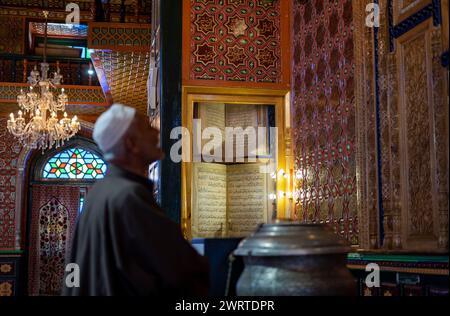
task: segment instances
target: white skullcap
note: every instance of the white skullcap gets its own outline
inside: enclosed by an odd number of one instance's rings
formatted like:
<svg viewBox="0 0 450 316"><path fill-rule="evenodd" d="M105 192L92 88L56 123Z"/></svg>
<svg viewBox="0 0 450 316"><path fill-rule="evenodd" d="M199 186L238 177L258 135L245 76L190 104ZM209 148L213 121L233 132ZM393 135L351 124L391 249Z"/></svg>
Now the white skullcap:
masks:
<svg viewBox="0 0 450 316"><path fill-rule="evenodd" d="M96 122L93 133L93 139L104 153L116 145L126 132L134 119L136 112L135 108L128 107L121 104L113 104L110 108L99 117Z"/></svg>

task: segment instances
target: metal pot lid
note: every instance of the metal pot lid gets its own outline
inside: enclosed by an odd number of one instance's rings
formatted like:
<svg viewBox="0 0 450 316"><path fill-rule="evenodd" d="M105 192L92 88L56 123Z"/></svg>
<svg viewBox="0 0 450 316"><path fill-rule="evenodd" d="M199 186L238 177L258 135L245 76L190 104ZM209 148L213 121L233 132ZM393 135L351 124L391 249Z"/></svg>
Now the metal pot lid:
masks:
<svg viewBox="0 0 450 316"><path fill-rule="evenodd" d="M288 222L282 222L278 223L261 225L255 233L242 241L234 252L235 256L288 256L311 255L334 254L347 253L351 251L351 248L346 240L337 235L328 225L320 224L303 224Z"/></svg>

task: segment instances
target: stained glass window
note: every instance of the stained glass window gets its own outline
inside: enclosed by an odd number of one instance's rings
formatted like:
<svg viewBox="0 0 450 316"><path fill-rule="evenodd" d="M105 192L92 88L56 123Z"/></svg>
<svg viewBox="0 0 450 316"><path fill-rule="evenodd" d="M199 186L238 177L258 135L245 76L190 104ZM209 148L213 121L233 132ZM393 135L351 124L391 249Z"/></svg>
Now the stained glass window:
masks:
<svg viewBox="0 0 450 316"><path fill-rule="evenodd" d="M46 162L43 172L43 177L47 179L99 179L104 178L107 168L107 166L101 158L95 154L86 150L79 148L72 148L58 153Z"/></svg>

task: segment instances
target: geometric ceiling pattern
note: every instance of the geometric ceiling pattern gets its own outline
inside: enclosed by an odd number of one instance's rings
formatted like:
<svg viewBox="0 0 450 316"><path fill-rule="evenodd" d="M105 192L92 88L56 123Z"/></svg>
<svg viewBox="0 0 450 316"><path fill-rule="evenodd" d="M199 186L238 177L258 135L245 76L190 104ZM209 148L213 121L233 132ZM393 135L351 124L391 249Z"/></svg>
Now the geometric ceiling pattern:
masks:
<svg viewBox="0 0 450 316"><path fill-rule="evenodd" d="M58 23L48 23L47 32L49 36L63 37L78 38L87 38L87 25L73 25ZM31 34L41 35L45 35L45 23L33 22L29 22L29 29Z"/></svg>
<svg viewBox="0 0 450 316"><path fill-rule="evenodd" d="M147 81L149 73L150 56L150 52L123 52L100 50L94 50L90 55L99 78L104 78L104 80L100 80L105 95L110 98L110 102L121 103L131 106L137 109L140 113L147 114Z"/></svg>
<svg viewBox="0 0 450 316"><path fill-rule="evenodd" d="M88 32L88 48L91 49L91 59L102 87L105 95L109 103L122 103L133 107L143 114L147 114L148 106L147 84L151 59L150 47L151 45L151 28L150 24L113 24L98 22L90 22Z"/></svg>

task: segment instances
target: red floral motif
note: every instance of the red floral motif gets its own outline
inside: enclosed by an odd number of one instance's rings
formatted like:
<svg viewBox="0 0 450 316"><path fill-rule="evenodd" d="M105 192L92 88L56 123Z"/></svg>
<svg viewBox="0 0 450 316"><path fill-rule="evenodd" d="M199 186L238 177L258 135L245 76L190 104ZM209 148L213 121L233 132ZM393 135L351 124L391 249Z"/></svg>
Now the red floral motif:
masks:
<svg viewBox="0 0 450 316"><path fill-rule="evenodd" d="M243 18L235 17L231 17L233 18L229 18L228 22L225 24L227 28L229 33L232 34L237 37L245 35L245 32L248 28L247 24Z"/></svg>
<svg viewBox="0 0 450 316"><path fill-rule="evenodd" d="M257 55L259 64L267 69L271 67L273 67L276 62L276 57L273 51L269 49L262 49L264 50L259 50Z"/></svg>
<svg viewBox="0 0 450 316"><path fill-rule="evenodd" d="M196 55L197 57L197 62L199 62L206 66L207 65L214 62L214 59L216 55L214 51L214 48L205 44L197 47Z"/></svg>
<svg viewBox="0 0 450 316"><path fill-rule="evenodd" d="M280 30L281 24L280 13L282 0L267 1L243 0L212 0L208 1L196 0L185 0L190 2L191 31L189 40L191 50L189 79L196 80L236 81L262 83L281 83L282 78L281 63L281 39Z"/></svg>
<svg viewBox="0 0 450 316"><path fill-rule="evenodd" d="M260 20L257 27L258 33L259 35L264 37L266 38L273 37L275 34L276 29L273 22L267 19L264 19Z"/></svg>
<svg viewBox="0 0 450 316"><path fill-rule="evenodd" d="M205 12L205 14L197 16L197 20L193 23L197 26L197 31L202 33L206 35L209 33L213 32L216 25L216 24L212 17L208 16Z"/></svg>

